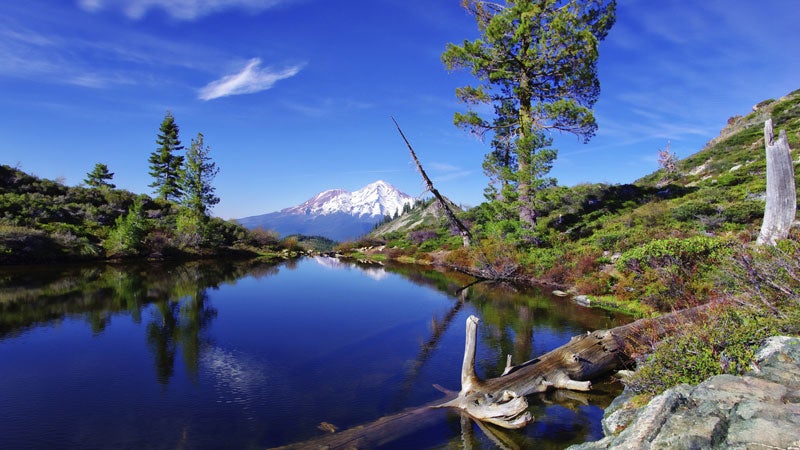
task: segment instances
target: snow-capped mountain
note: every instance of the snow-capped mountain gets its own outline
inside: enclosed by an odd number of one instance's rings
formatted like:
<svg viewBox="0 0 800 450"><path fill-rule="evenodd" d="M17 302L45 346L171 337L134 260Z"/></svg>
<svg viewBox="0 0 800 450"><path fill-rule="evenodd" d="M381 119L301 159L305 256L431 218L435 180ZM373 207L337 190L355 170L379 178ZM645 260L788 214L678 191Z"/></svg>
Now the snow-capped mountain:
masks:
<svg viewBox="0 0 800 450"><path fill-rule="evenodd" d="M302 204L281 210L280 213L314 215L325 215L339 213L344 213L359 217L366 216L370 217L392 215L402 210L405 204L413 204L414 200L411 196L407 195L385 181L379 180L368 185L354 192L350 192L340 189L326 190L316 195Z"/></svg>
<svg viewBox="0 0 800 450"><path fill-rule="evenodd" d="M412 205L415 200L385 181L379 180L353 192L337 189L323 191L300 205L287 208L277 212L238 219L239 223L251 229L259 227L275 230L282 236L293 234L317 235L340 241L353 239L367 233L385 216L401 212L405 204Z"/></svg>

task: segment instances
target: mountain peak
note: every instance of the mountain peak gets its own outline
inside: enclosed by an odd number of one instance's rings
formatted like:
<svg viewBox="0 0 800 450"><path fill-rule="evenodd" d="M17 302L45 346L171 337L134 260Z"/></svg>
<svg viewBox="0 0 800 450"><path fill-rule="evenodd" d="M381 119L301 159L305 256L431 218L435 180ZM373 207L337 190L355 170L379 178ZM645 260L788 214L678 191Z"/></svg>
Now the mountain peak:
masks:
<svg viewBox="0 0 800 450"><path fill-rule="evenodd" d="M249 228L260 226L276 229L280 234L316 234L342 241L343 235L338 230L315 226L326 222L344 223L346 218L366 225L360 227L362 234L370 230L372 226L385 216L390 216L401 212L406 205L414 205L415 199L385 181L377 180L352 193L339 188L322 191L301 204L273 213L240 219L239 222ZM296 225L302 221L303 229L289 230L285 223L291 223ZM310 232L309 228L313 228L315 232ZM348 235L343 238L356 237ZM311 222L317 224L312 227Z"/></svg>

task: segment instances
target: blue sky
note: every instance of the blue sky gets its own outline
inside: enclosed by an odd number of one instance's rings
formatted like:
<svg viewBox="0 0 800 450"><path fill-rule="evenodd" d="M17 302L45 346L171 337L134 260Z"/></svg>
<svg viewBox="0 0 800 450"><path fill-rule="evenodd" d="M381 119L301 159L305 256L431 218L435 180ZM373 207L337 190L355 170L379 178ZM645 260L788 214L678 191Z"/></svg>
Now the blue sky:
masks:
<svg viewBox="0 0 800 450"><path fill-rule="evenodd" d="M154 149L159 124L168 110L175 116L185 146L200 131L221 171L214 183L222 200L213 212L222 218L234 218L270 212L299 203L328 188L357 189L380 178L415 196L425 189L389 116L396 117L440 191L462 204L480 204L486 182L480 164L489 147L452 126L452 113L460 108L453 90L472 81L468 73L447 73L439 59L446 44L477 37L474 21L452 0L30 0L0 2L0 163L77 186L98 161L108 165L119 188L150 194L147 157ZM669 0L619 0L616 25L601 46L599 70L602 92L595 109L600 130L588 145L569 135L555 135L559 156L552 173L564 185L591 182L626 183L656 170L656 151L667 143L682 158L695 152L718 133L732 114L747 114L755 103L800 89L800 4L797 0Z"/></svg>

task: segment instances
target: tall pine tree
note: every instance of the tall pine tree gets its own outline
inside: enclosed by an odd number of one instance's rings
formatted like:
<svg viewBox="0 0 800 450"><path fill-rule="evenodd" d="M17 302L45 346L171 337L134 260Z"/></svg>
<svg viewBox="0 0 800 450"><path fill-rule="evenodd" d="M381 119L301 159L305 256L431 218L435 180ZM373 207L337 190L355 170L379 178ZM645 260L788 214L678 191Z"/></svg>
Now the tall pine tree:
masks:
<svg viewBox="0 0 800 450"><path fill-rule="evenodd" d="M155 180L149 186L154 188L154 192L158 198L170 201L178 201L182 195L181 185L184 157L176 153L183 150L179 137L179 128L170 112L168 111L160 126L156 141L158 148L149 156L150 174Z"/></svg>
<svg viewBox="0 0 800 450"><path fill-rule="evenodd" d="M546 177L556 156L550 135L552 129L572 133L588 141L594 134L597 127L592 110L600 91L597 75L598 46L615 21L616 0L462 0L462 4L476 19L481 38L458 45L449 44L441 57L448 70L468 68L481 84L457 89L457 95L468 107L467 113L456 113L454 121L456 125L481 136L493 134L493 152L487 160L490 172L501 187L493 194L501 194L504 187L515 186L519 220L525 228L532 228L536 220L536 211L533 204L535 191L554 182ZM482 104L494 105L495 116L490 119L482 118L472 107ZM513 153L513 158L509 157L509 148Z"/></svg>
<svg viewBox="0 0 800 450"><path fill-rule="evenodd" d="M186 153L185 164L182 181L182 186L184 194L183 203L193 211L200 218L207 216L209 209L220 201L215 192L212 182L219 170L209 156L210 148L204 144L204 137L202 133L198 133L197 137L193 139L189 148Z"/></svg>

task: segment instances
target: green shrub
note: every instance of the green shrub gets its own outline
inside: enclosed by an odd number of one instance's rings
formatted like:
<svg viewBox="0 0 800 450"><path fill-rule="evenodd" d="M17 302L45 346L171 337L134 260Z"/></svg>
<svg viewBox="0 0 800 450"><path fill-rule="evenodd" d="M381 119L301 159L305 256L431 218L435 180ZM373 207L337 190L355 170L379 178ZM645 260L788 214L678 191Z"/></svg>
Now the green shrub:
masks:
<svg viewBox="0 0 800 450"><path fill-rule="evenodd" d="M732 254L735 245L733 241L703 236L697 236L692 238L682 239L675 238L655 240L625 252L617 262L617 268L622 274L621 280L615 287L615 292L623 298L635 299L658 310L665 311L693 306L708 302L715 290L713 276L716 270L715 265Z"/></svg>
<svg viewBox="0 0 800 450"><path fill-rule="evenodd" d="M680 265L686 267L700 264L713 262L724 256L732 254L733 242L729 240L705 236L697 236L685 239L672 238L656 240L624 252L617 262L617 270L630 270L634 272L641 272L647 268L656 268L674 265Z"/></svg>
<svg viewBox="0 0 800 450"><path fill-rule="evenodd" d="M118 217L113 228L104 244L110 254L125 256L138 254L143 248L143 241L148 232L149 226L142 210L143 201L141 197L138 197L125 216Z"/></svg>
<svg viewBox="0 0 800 450"><path fill-rule="evenodd" d="M179 248L198 248L203 241L204 231L204 217L198 215L194 212L187 208L182 208L177 217L176 222L176 227L175 240Z"/></svg>
<svg viewBox="0 0 800 450"><path fill-rule="evenodd" d="M698 217L717 213L717 207L713 204L709 202L700 200L692 200L680 204L670 212L671 216L676 220L683 222L691 222L696 221Z"/></svg>
<svg viewBox="0 0 800 450"><path fill-rule="evenodd" d="M763 217L764 211L764 203L760 201L752 200L742 202L729 205L723 210L723 214L727 222L741 224L747 224Z"/></svg>
<svg viewBox="0 0 800 450"><path fill-rule="evenodd" d="M711 314L714 321L696 324L683 329L681 333L661 342L646 361L626 383L630 388L639 393L657 394L669 388L682 383L697 384L712 376L724 373L741 374L748 370L754 354L765 338L782 332L793 325L787 320L783 320L759 310L728 307L715 307Z"/></svg>

